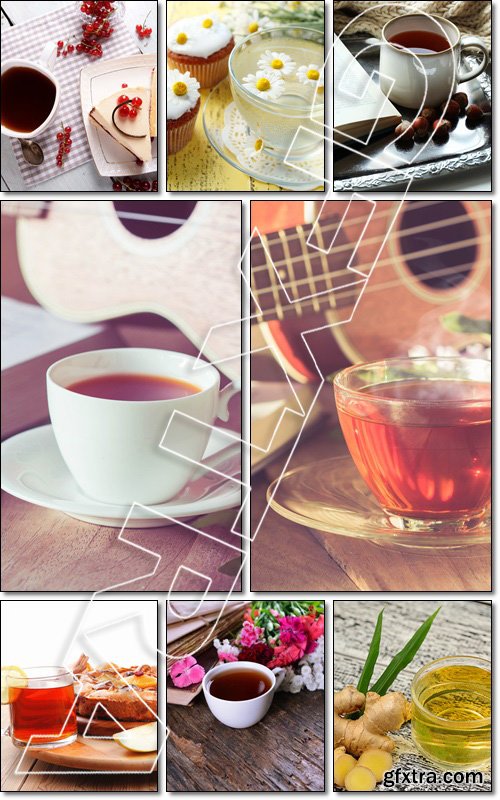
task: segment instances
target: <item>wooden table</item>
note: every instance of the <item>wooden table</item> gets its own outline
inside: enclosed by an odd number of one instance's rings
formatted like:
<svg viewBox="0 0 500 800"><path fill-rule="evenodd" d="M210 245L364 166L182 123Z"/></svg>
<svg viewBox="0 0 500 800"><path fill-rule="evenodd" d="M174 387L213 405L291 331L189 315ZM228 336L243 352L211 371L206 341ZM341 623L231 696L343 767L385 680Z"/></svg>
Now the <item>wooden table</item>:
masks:
<svg viewBox="0 0 500 800"><path fill-rule="evenodd" d="M44 792L70 792L74 791L93 792L135 792L140 791L150 792L158 790L157 772L150 775L139 775L127 774L123 776L115 774L93 774L83 775L69 770L45 763L37 759L29 758L23 758L21 770L27 774L15 774L18 765L23 752L14 746L9 737L2 737L1 786L2 791ZM2 729L9 724L9 711L8 706L2 706L1 717ZM59 774L63 771L70 774ZM35 774L43 772L50 774Z"/></svg>
<svg viewBox="0 0 500 800"><path fill-rule="evenodd" d="M72 170L66 172L35 187L30 187L28 191L109 191L111 187L110 178L99 176L92 160ZM0 14L2 30L9 27L13 24L20 23L65 6L71 5L74 0L28 0L2 0ZM124 22L136 38L135 26L143 21L150 10L151 12L148 24L153 30L149 40L136 40L144 53L155 53L157 49L156 0L127 0L124 4L125 9ZM26 187L20 173L9 137L1 136L1 191L27 191Z"/></svg>
<svg viewBox="0 0 500 800"><path fill-rule="evenodd" d="M237 508L189 521L189 525L203 530L212 525L213 539L179 525L160 528L128 530L123 535L127 540L160 555L161 559L156 572L152 575L157 559L117 538L121 528L112 528L77 521L59 512L37 507L2 492L2 588L6 591L84 591L97 590L138 578L123 588L130 591L166 591L170 589L179 566L185 565L201 576L182 570L175 587L178 591L204 591L206 587L205 573L212 577L211 591L228 591L239 568L238 552L226 545L238 545L230 530ZM170 325L150 328L122 323L109 324L104 337L109 337L109 342L101 341L94 347L125 346L163 347L189 353L197 350ZM38 425L48 421L43 377L45 370L33 365L33 392L13 393L23 398L15 407L22 420L23 403L36 404L40 407ZM240 399L236 397L231 401L229 426L238 429L240 422ZM18 424L15 429L23 430L27 425Z"/></svg>
<svg viewBox="0 0 500 800"><path fill-rule="evenodd" d="M170 733L167 743L167 791L264 791L321 791L325 790L324 767L324 691L303 691L294 695L282 692L276 694L269 712L261 722L250 728L239 730L225 727L213 717L201 694L190 707L167 705L167 717Z"/></svg>
<svg viewBox="0 0 500 800"><path fill-rule="evenodd" d="M322 542L308 528L290 522L270 508L252 545L251 558L251 591L489 591L491 587L491 551L487 544L455 551L411 551L406 548L393 548L389 550L365 540L358 540L331 534L327 551ZM302 438L287 468L289 470L304 464L342 455L347 452L336 418L332 413L328 422L313 434ZM284 458L279 458L252 479L252 531L259 523L267 504L266 493L269 484L280 475L284 465ZM331 387L326 386L320 401L325 410L331 410L333 402Z"/></svg>
<svg viewBox="0 0 500 800"><path fill-rule="evenodd" d="M423 644L410 665L400 673L392 687L393 691L402 691L409 698L411 681L417 670L432 660L451 655L470 654L491 659L491 640L492 626L490 601L453 600L449 601L427 600L388 600L381 601L335 600L334 608L334 690L337 691L349 684L356 685L366 657L378 614L384 608L384 615L380 654L374 674L374 680L380 675L393 657L404 645L423 621L440 605L441 609ZM398 753L397 764L404 770L433 771L437 768L427 759L416 751L411 738L411 725L407 724L395 735ZM450 784L448 791L491 791L491 776L485 772L483 786L457 783ZM386 791L410 791L414 788L406 784ZM423 782L422 791L435 791L436 787Z"/></svg>

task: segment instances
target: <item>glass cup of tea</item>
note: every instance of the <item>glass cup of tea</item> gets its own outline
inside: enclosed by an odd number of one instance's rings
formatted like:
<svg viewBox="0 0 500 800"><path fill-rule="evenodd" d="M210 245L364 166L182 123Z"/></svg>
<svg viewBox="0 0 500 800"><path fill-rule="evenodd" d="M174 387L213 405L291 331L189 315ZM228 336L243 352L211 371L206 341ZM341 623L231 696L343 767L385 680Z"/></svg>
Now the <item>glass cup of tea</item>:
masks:
<svg viewBox="0 0 500 800"><path fill-rule="evenodd" d="M323 138L311 132L311 122L316 122L322 126L324 115L324 92L319 80L316 89L311 81L301 82L298 75L300 67L313 65L317 67L316 73L320 74L324 63L324 34L316 30L289 25L259 32L246 38L232 50L229 60L229 75L232 95L239 112L253 133L263 141L263 149L292 160L310 155L317 148L323 148ZM245 85L244 78L249 75L256 75L259 71L258 62L270 52L287 55L295 64L291 73L285 76L283 92L275 99L259 97Z"/></svg>
<svg viewBox="0 0 500 800"><path fill-rule="evenodd" d="M480 657L467 655L458 655L441 658L425 665L414 676L411 687L412 705L411 723L413 740L418 749L428 758L449 769L479 767L487 764L491 757L491 661Z"/></svg>
<svg viewBox="0 0 500 800"><path fill-rule="evenodd" d="M396 528L415 530L438 530L449 524L468 529L483 521L491 501L491 364L486 359L458 357L397 358L349 367L334 376L334 390L340 425L351 455L359 472Z"/></svg>
<svg viewBox="0 0 500 800"><path fill-rule="evenodd" d="M43 667L29 667L7 673L6 679L10 712L10 733L12 741L17 747L23 748L29 746L48 749L70 744L77 739L77 723L76 718L74 680L72 673L62 667L41 666Z"/></svg>

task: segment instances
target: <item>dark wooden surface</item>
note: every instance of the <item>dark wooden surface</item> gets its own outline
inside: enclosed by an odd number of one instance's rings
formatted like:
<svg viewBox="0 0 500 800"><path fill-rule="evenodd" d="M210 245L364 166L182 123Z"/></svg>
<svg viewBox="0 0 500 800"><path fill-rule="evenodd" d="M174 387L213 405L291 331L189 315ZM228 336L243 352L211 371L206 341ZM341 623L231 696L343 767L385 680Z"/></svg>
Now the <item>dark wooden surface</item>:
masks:
<svg viewBox="0 0 500 800"><path fill-rule="evenodd" d="M167 721L170 731L167 743L167 791L324 791L324 692L304 690L298 694L277 693L266 717L258 724L250 728L239 730L224 726L212 716L202 695L198 696L191 707L167 706Z"/></svg>

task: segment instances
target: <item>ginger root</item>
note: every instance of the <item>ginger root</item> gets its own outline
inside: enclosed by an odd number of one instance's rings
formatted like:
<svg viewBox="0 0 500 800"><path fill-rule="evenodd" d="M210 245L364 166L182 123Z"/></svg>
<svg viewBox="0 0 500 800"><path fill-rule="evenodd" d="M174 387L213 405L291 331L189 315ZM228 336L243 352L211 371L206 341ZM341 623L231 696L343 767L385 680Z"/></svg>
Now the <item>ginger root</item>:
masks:
<svg viewBox="0 0 500 800"><path fill-rule="evenodd" d="M363 766L371 770L378 782L383 780L384 774L392 768L393 764L393 759L391 754L384 750L370 748L370 749L364 751L360 757L358 762L359 766Z"/></svg>
<svg viewBox="0 0 500 800"><path fill-rule="evenodd" d="M334 750L334 784L342 789L345 785L345 779L349 772L356 766L357 762L355 758L345 752L345 748L341 747Z"/></svg>
<svg viewBox="0 0 500 800"><path fill-rule="evenodd" d="M361 766L356 766L346 775L345 782L345 788L349 791L374 791L377 782L374 774L368 768Z"/></svg>
<svg viewBox="0 0 500 800"><path fill-rule="evenodd" d="M353 686L346 686L341 691L334 694L334 749L345 746L346 752L354 756L360 756L366 749L373 748L391 752L396 744L386 735L388 731L398 730L410 717L412 707L401 692L391 692L383 696L370 692L365 695L360 692ZM346 719L345 715L364 710L362 717L355 720Z"/></svg>

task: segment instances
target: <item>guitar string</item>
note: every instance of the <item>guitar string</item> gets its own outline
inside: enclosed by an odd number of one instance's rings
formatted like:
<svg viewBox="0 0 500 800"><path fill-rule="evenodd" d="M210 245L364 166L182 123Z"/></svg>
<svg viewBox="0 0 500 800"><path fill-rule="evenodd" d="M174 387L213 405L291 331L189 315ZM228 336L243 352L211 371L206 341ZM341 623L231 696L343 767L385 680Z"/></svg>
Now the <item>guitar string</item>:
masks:
<svg viewBox="0 0 500 800"><path fill-rule="evenodd" d="M469 245L490 241L490 236L484 236L449 244L436 246L432 248L423 249L404 256L406 262L425 256L440 255L457 250ZM357 273L352 269L344 268L337 271L334 270L328 273L321 273L314 277L315 282L326 279L328 277L334 277L344 275L351 275L353 276ZM272 286L252 289L254 295L259 297L265 294L268 294L277 288L284 289L290 288L293 284L289 283L276 283ZM391 256L384 259L379 259L377 266L386 266L393 263L395 257ZM355 270L361 272L367 267L369 271L373 266L373 262L367 262L360 265L356 265ZM303 278L295 281L295 286L310 283L311 278ZM427 278L430 273L422 273L422 276ZM457 272L457 268L452 268Z"/></svg>
<svg viewBox="0 0 500 800"><path fill-rule="evenodd" d="M175 224L180 226L186 223L190 218L183 219L128 212L114 210L118 218L165 224ZM46 211L50 214L55 214L56 210L49 207L43 209L31 207L31 214L27 213L30 209L22 205L22 213L10 210L13 206L21 211L19 201L4 201L1 212L12 216L27 216L31 218L38 217L41 210ZM361 223L366 222L366 217L359 217L352 220L347 220L341 224L323 225L319 223L323 232L350 226ZM373 214L371 221L387 216L394 211L394 206L399 201L380 201L391 204L390 208ZM430 201L412 201L411 210L427 207L434 204L454 201L442 201L432 200ZM80 207L78 213L83 213L101 216L90 209ZM301 233L288 234L288 240L300 238ZM70 209L62 209L58 206L57 213L73 213ZM271 244L277 244L281 242L279 238L267 240ZM304 223L305 227L314 226L318 223ZM31 203L35 204L41 201L26 201L26 204ZM285 231L293 231L296 227L289 227ZM60 201L44 201L45 204ZM328 201L332 202L348 202L346 201ZM364 203L361 200L354 202Z"/></svg>
<svg viewBox="0 0 500 800"><path fill-rule="evenodd" d="M366 223L369 215L363 217L359 217L352 220L341 221L337 221L331 225L323 225L319 222L319 226L323 232L333 230L339 230L340 228L352 226L358 224ZM434 204L440 204L454 202L462 204L463 201L428 201L428 203L416 201L407 201L415 204L408 208L408 212L420 208L424 208ZM373 213L370 222L376 219L378 220L395 213L394 204L400 205L394 201L381 201L392 204L390 208L382 211ZM298 227L307 228L311 227L313 230L316 223L304 223L303 225L287 228L285 232L294 230ZM299 232L288 236L289 241L300 237L303 233ZM281 240L277 239L268 239L270 244L279 244ZM473 214L463 214L462 219L469 219ZM342 201L329 201L332 202L344 202ZM364 202L362 201L353 201L356 202Z"/></svg>
<svg viewBox="0 0 500 800"><path fill-rule="evenodd" d="M425 224L395 231L394 235L400 240L407 236L422 232L425 232L443 227L452 227L459 224L463 221L464 215L448 218L444 224L442 220L438 220L432 223ZM334 246L328 253L321 253L321 251L311 248L311 256L336 254L354 248L354 242L347 242L338 246ZM291 261L303 260L302 254L292 257L287 257L283 260L273 261L274 266L277 267L287 265ZM362 246L375 244L382 240L383 235L378 235L366 239L362 238ZM264 253L267 262L268 259L265 248L261 242L256 247L252 246L252 251L256 250ZM268 269L267 265L253 266L251 268L253 273L261 272ZM479 211L474 214L468 215L467 220L475 220L484 215Z"/></svg>
<svg viewBox="0 0 500 800"><path fill-rule="evenodd" d="M357 296L359 292L355 288L348 291L342 291L340 286L338 293L329 291L315 298L319 302L325 304L329 304L331 310L348 306L353 304L353 301L348 301L341 304L337 301L344 298ZM363 284L365 285L364 293L379 291L400 286L403 281L400 277L375 286L371 285L365 286L367 281L356 281L356 285ZM426 278L434 278L445 277L465 267L471 265L467 262L456 268L444 268L426 274ZM277 313L273 307L256 314L259 320ZM298 314L297 303L290 303L282 307L283 312L294 311ZM421 281L421 276L415 275L409 275L404 280L411 283ZM312 299L310 298L299 302L302 308L309 305L313 305Z"/></svg>

